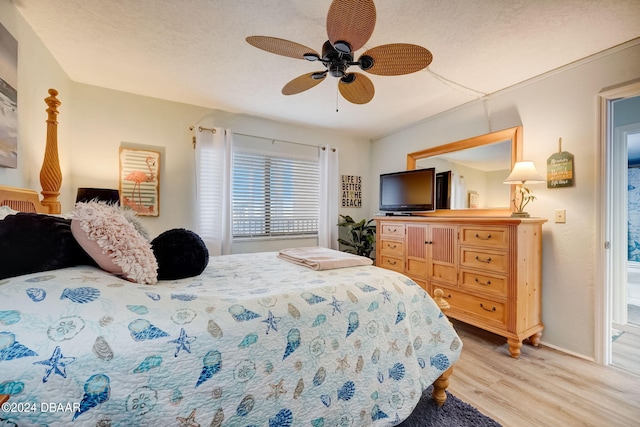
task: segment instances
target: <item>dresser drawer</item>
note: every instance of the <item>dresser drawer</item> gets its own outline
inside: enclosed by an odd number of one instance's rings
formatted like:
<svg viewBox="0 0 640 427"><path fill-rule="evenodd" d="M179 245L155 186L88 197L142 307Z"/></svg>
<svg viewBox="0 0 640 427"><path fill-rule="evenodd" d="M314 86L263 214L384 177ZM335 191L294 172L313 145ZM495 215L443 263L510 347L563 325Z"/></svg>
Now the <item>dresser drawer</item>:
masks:
<svg viewBox="0 0 640 427"><path fill-rule="evenodd" d="M508 236L509 232L508 227L488 226L461 226L461 244L486 248L503 249L507 249L509 244Z"/></svg>
<svg viewBox="0 0 640 427"><path fill-rule="evenodd" d="M459 313L463 315L498 323L506 327L506 308L504 303L493 301L489 299L481 298L449 289L443 289L445 297L451 306L451 311ZM438 288L434 284L433 288Z"/></svg>
<svg viewBox="0 0 640 427"><path fill-rule="evenodd" d="M405 224L399 224L391 222L381 222L381 235L386 236L391 236L400 237L404 238L405 232Z"/></svg>
<svg viewBox="0 0 640 427"><path fill-rule="evenodd" d="M462 247L460 251L460 265L464 267L469 267L493 272L508 273L508 256L506 252L471 248L466 248Z"/></svg>
<svg viewBox="0 0 640 427"><path fill-rule="evenodd" d="M381 254L384 255L402 257L404 253L404 242L397 240L389 240L382 238L380 242L380 246Z"/></svg>
<svg viewBox="0 0 640 427"><path fill-rule="evenodd" d="M460 284L461 288L483 292L499 296L507 297L507 277L502 275L486 273L478 273L480 272L465 269L461 269L461 280Z"/></svg>
<svg viewBox="0 0 640 427"><path fill-rule="evenodd" d="M457 271L455 266L438 264L432 264L431 279L437 281L455 285L457 285Z"/></svg>
<svg viewBox="0 0 640 427"><path fill-rule="evenodd" d="M402 258L383 255L381 257L381 263L377 266L384 268L400 272L402 273L404 269L403 260Z"/></svg>

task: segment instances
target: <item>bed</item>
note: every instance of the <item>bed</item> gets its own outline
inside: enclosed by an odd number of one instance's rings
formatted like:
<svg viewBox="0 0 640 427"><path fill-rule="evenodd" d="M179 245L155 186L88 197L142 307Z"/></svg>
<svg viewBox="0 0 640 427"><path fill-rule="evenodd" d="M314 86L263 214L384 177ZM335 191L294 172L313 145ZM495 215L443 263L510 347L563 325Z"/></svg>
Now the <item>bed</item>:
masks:
<svg viewBox="0 0 640 427"><path fill-rule="evenodd" d="M161 280L153 285L134 283L95 266L81 265L0 279L0 425L156 426L160 425L263 426L396 425L409 416L426 388L433 384L433 398L442 406L450 373L463 345L443 313L446 303L439 292L434 299L404 275L370 265L317 270L282 259L276 252L211 257L205 270L197 276L174 280ZM18 210L53 214L61 212L54 184L47 189L45 205L33 191L0 187L0 204ZM49 93L48 148L55 133L55 94Z"/></svg>

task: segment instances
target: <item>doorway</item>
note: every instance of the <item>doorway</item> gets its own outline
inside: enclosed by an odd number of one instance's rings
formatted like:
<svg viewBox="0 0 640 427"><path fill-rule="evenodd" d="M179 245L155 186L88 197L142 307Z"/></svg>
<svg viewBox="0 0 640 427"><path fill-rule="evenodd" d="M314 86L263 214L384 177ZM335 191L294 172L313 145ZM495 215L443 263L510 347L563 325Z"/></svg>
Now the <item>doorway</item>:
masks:
<svg viewBox="0 0 640 427"><path fill-rule="evenodd" d="M629 280L640 274L639 264L633 262L636 251L632 247L634 241L640 242L640 215L635 214L640 204L640 191L635 191L634 181L639 170L628 168L635 163L635 146L640 144L640 82L636 82L601 93L602 128L601 151L601 232L600 252L602 285L597 296L597 345L596 358L599 363L612 364L631 371L640 374L640 364L637 360L640 353L640 326L635 325L637 310L634 297L636 290L631 288Z"/></svg>

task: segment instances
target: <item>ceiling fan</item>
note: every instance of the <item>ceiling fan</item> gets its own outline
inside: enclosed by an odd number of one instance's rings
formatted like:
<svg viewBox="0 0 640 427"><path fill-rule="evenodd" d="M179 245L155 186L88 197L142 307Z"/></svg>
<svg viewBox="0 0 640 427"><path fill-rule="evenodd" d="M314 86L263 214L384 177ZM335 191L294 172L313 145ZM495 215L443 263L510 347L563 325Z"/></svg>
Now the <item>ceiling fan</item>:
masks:
<svg viewBox="0 0 640 427"><path fill-rule="evenodd" d="M328 74L339 79L339 91L346 100L355 104L366 104L373 98L375 91L372 81L363 73L347 71L349 67L356 66L370 74L390 76L409 74L425 68L431 63L433 57L430 51L418 45L403 43L384 44L367 50L354 62L354 52L362 47L369 39L374 29L376 18L376 10L373 0L333 0L327 14L327 31L329 40L322 45L322 55L309 47L284 39L265 36L249 36L245 40L253 46L272 53L313 62L320 62L325 66L324 70L304 74L288 82L282 89L283 95L291 95L303 92L315 86L325 79Z"/></svg>

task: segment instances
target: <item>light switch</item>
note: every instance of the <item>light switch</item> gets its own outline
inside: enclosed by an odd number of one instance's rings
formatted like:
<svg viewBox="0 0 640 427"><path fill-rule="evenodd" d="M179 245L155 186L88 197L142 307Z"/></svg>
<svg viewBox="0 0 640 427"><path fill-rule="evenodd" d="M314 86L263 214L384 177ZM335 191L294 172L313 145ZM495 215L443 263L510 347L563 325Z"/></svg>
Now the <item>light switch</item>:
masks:
<svg viewBox="0 0 640 427"><path fill-rule="evenodd" d="M566 223L566 210L564 209L556 209L555 212L555 223Z"/></svg>

